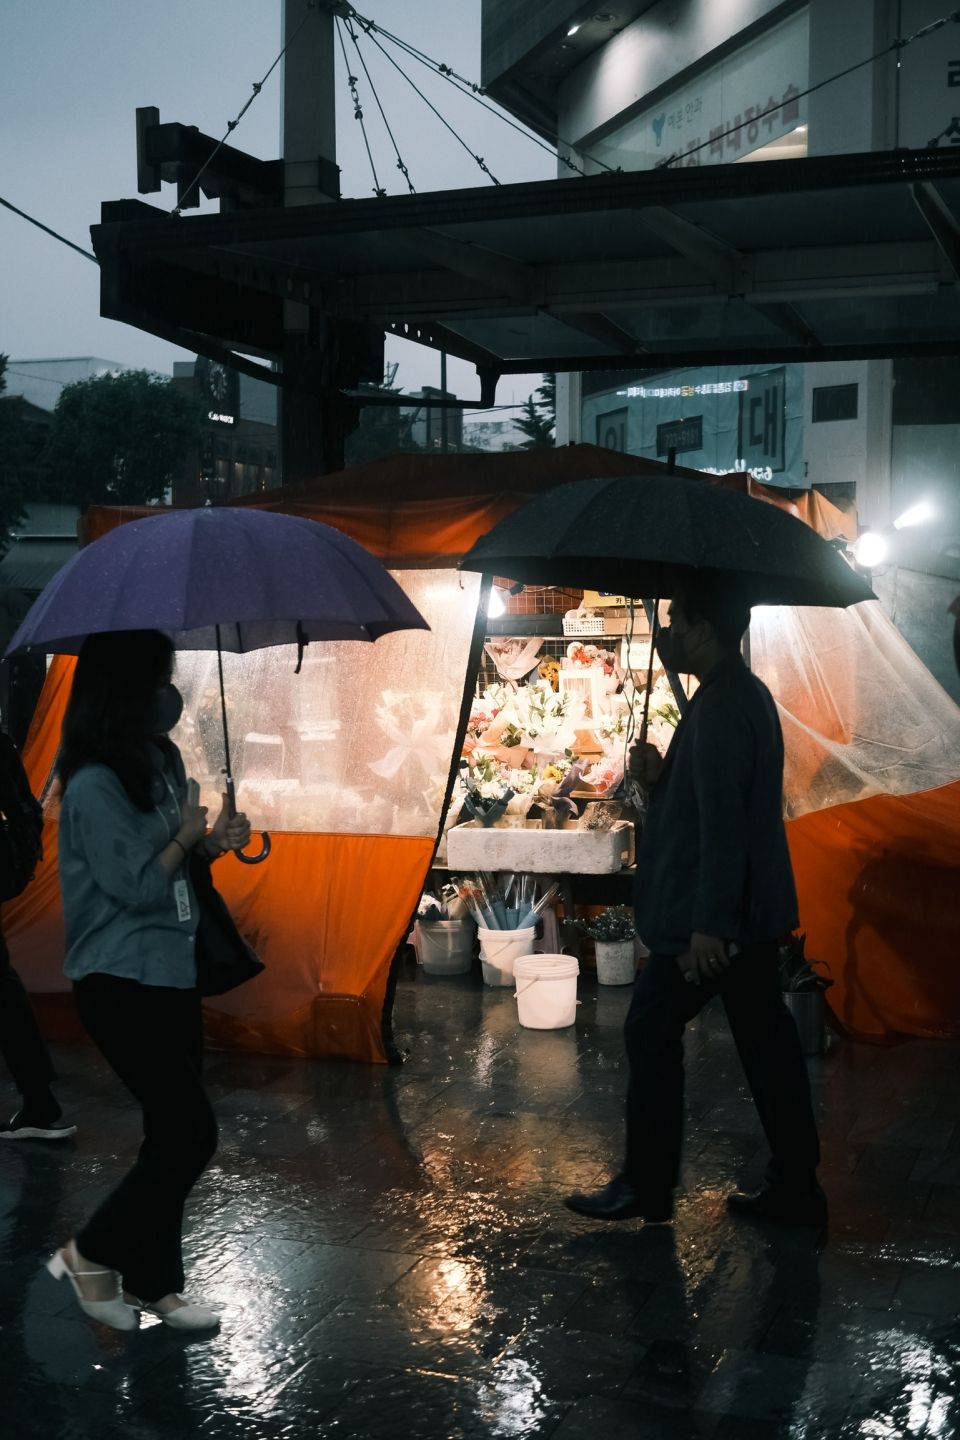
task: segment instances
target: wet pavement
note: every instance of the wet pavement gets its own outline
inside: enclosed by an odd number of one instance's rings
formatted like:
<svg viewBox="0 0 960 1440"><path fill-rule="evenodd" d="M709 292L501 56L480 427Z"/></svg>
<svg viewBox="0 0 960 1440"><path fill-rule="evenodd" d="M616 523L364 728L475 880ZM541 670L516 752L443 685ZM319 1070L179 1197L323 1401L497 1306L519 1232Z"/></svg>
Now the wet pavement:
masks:
<svg viewBox="0 0 960 1440"><path fill-rule="evenodd" d="M222 1148L191 1202L187 1255L191 1290L225 1306L221 1333L189 1340L154 1322L127 1336L92 1325L40 1266L125 1167L138 1138L137 1116L92 1050L60 1048L61 1099L81 1128L75 1142L0 1146L2 1434L12 1440L175 1440L182 1436L450 1440L530 1436L570 1440L686 1440L695 1437L889 1440L960 1435L960 1045L914 1041L887 1050L839 1040L810 1065L822 1128L824 1184L832 1204L829 1238L729 1220L725 1191L762 1171L763 1145L721 1012L710 1009L691 1027L687 1046L689 1127L683 1192L674 1228L592 1224L563 1210L562 1194L602 1183L620 1152L624 1074L619 1030L630 993L583 979L576 1031L521 1032L511 991L485 990L475 977L431 978L409 965L398 989L395 1033L408 1058L402 1069L212 1054L208 1072L222 1129Z"/></svg>

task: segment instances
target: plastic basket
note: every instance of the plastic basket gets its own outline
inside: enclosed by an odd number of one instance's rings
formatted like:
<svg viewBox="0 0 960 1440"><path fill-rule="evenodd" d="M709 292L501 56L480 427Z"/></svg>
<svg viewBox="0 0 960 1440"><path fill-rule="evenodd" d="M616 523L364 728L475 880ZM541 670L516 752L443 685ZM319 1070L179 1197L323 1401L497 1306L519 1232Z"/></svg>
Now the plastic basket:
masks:
<svg viewBox="0 0 960 1440"><path fill-rule="evenodd" d="M596 637L604 635L606 622L604 617L575 615L571 617L564 616L562 622L563 633L564 637Z"/></svg>

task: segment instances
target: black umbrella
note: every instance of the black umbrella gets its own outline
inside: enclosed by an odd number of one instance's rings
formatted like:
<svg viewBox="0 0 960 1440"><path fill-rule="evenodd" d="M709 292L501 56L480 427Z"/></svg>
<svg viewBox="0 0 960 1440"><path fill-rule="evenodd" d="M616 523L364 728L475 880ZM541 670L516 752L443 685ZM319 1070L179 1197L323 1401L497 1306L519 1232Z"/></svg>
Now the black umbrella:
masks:
<svg viewBox="0 0 960 1440"><path fill-rule="evenodd" d="M869 586L836 549L804 523L772 504L721 487L668 475L607 478L573 482L542 493L512 513L476 542L462 562L462 567L533 584L583 587L632 596L667 597L693 568L737 576L739 592L752 604L843 606L875 598Z"/></svg>

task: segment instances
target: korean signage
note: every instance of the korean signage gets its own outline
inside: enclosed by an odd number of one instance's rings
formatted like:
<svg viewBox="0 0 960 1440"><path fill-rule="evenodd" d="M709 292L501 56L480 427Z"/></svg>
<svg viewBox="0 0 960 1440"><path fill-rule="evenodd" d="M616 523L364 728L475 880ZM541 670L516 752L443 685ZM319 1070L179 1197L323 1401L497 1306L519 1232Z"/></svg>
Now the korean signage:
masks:
<svg viewBox="0 0 960 1440"><path fill-rule="evenodd" d="M800 363L781 366L706 367L677 370L585 396L582 402L581 434L611 448L663 461L672 449L683 456L683 466L712 473L747 472L760 481L788 487L806 488L803 443L804 367Z"/></svg>
<svg viewBox="0 0 960 1440"><path fill-rule="evenodd" d="M673 158L676 164L695 166L733 162L806 124L806 101L800 97L808 82L808 15L805 9L772 28L673 92L666 100L628 120L589 147L591 153L608 164L631 170L654 168Z"/></svg>
<svg viewBox="0 0 960 1440"><path fill-rule="evenodd" d="M740 394L738 434L738 459L743 461L745 469L763 468L779 474L785 469L786 373L784 366L751 377L749 390Z"/></svg>
<svg viewBox="0 0 960 1440"><path fill-rule="evenodd" d="M608 410L596 415L596 445L623 453L627 450L627 433L628 411L626 407Z"/></svg>
<svg viewBox="0 0 960 1440"><path fill-rule="evenodd" d="M960 148L960 25L951 23L926 38L922 38L900 51L898 145L907 148ZM954 7L942 5L941 0L902 0L901 34L909 35L943 16Z"/></svg>
<svg viewBox="0 0 960 1440"><path fill-rule="evenodd" d="M668 456L672 450L677 453L701 450L703 445L703 415L698 415L693 417L658 424L656 432L656 448L658 457Z"/></svg>

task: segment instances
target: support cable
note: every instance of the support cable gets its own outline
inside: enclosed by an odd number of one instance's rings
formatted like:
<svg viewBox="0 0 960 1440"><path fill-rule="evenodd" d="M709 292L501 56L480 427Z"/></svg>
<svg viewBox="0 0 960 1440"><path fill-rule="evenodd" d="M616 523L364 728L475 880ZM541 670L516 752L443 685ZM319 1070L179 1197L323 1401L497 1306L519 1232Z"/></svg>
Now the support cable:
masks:
<svg viewBox="0 0 960 1440"><path fill-rule="evenodd" d="M566 155L562 153L484 99L487 93L482 86L460 75L444 62L437 61L411 43L351 8L351 16L369 35L374 31L444 79L461 93L476 101L482 108L557 159L570 170L582 175L587 173ZM617 173L617 168L580 149L579 153L608 173ZM578 148L558 135L556 144L572 151Z"/></svg>
<svg viewBox="0 0 960 1440"><path fill-rule="evenodd" d="M227 122L227 127L224 134L214 147L210 155L180 197L171 214L179 216L188 197L197 188L202 177L261 91L264 85L308 20L315 11L308 10L291 36L288 37L278 54L259 82L253 82L251 94L234 119Z"/></svg>
<svg viewBox="0 0 960 1440"><path fill-rule="evenodd" d="M100 265L96 255L84 249L0 196L0 204L39 229L67 246L95 264Z"/></svg>
<svg viewBox="0 0 960 1440"><path fill-rule="evenodd" d="M864 59L798 93L793 99L795 103L831 84L852 74L892 53L901 51L918 39L922 39L951 23L960 23L960 10L956 10L922 27L907 37L898 37L888 45ZM713 144L717 137L713 137L695 146L659 161L655 168L667 168ZM722 132L722 138L752 124L756 124L766 116L777 112L782 106L777 104L735 125L730 126ZM954 123L951 119L946 129L928 143L931 148L938 140L951 131Z"/></svg>
<svg viewBox="0 0 960 1440"><path fill-rule="evenodd" d="M396 167L401 173L406 181L409 193L414 194L416 190L410 178L409 171L402 157L391 127L388 121L377 91L360 48L359 39L349 17L345 17L344 23L356 49L357 55L378 108L386 130L394 149L396 157Z"/></svg>
<svg viewBox="0 0 960 1440"><path fill-rule="evenodd" d="M387 195L386 189L380 185L365 125L363 112L357 87L357 77L352 74L347 54L339 16L335 16L334 21L347 75L347 80L354 108L354 119L359 123L374 182L374 194L379 198Z"/></svg>
<svg viewBox="0 0 960 1440"><path fill-rule="evenodd" d="M356 12L352 10L352 16L364 31L371 42L412 88L418 96L456 140L467 152L483 172L488 175L493 184L498 186L502 183L493 175L482 156L476 154L418 87L415 82L380 43L373 32L377 28L372 22L368 22Z"/></svg>

